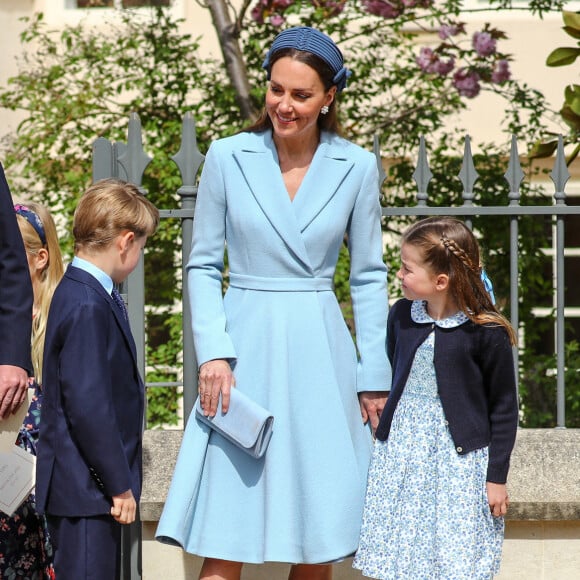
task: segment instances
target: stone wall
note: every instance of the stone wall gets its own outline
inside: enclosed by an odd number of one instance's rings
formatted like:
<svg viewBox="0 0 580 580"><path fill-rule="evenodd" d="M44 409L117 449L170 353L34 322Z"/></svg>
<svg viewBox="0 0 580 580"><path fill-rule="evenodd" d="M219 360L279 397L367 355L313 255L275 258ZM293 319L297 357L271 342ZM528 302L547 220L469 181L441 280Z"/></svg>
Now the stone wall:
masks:
<svg viewBox="0 0 580 580"><path fill-rule="evenodd" d="M521 429L518 433L508 484L511 503L506 523L506 538L501 572L497 580L580 580L580 429ZM154 540L156 525L162 510L182 437L182 431L170 430L166 431L147 431L144 440L144 487L141 505L141 516L143 524L143 580L151 580L163 577L179 580L196 578L201 563L199 558L184 554L180 549L160 544ZM288 564L270 564L263 566L245 566L243 580L281 580L287 578ZM363 577L351 567L349 560L335 567L334 580L355 580Z"/></svg>

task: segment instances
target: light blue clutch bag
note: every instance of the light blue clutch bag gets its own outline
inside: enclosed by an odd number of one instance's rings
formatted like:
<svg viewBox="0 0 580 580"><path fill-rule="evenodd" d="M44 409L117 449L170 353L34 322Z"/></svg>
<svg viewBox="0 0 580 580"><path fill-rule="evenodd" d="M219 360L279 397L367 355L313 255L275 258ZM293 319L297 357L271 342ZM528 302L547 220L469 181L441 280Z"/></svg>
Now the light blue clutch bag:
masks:
<svg viewBox="0 0 580 580"><path fill-rule="evenodd" d="M216 415L212 417L205 416L198 397L195 406L196 418L206 424L254 458L259 458L264 455L272 435L274 417L271 413L250 399L236 388L232 388L230 392L230 405L227 413L221 413L221 397Z"/></svg>

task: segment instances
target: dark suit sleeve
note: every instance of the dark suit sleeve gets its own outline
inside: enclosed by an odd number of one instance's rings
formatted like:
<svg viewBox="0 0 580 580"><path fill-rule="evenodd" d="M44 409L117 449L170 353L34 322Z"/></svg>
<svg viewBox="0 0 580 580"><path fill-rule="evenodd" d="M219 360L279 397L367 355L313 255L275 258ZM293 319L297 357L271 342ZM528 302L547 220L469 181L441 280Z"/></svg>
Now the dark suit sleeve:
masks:
<svg viewBox="0 0 580 580"><path fill-rule="evenodd" d="M14 211L12 199L2 166L0 164L0 365L8 365L19 366L32 374L30 351L33 296L27 260L22 239Z"/></svg>

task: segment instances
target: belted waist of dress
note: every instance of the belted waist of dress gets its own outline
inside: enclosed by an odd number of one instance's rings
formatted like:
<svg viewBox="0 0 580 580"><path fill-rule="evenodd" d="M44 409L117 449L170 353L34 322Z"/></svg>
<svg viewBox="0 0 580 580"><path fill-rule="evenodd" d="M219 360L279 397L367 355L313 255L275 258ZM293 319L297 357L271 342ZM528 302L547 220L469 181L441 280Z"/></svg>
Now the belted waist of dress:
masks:
<svg viewBox="0 0 580 580"><path fill-rule="evenodd" d="M332 278L322 277L264 277L247 275L230 272L229 277L229 282L230 286L243 289L286 292L319 291L329 291L333 290L333 282Z"/></svg>

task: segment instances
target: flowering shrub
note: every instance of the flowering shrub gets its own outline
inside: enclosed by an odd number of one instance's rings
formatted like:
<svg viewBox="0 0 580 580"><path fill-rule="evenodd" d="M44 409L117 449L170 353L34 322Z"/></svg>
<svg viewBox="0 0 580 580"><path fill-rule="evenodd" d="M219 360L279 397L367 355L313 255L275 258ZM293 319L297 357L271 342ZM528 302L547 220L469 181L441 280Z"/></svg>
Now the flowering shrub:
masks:
<svg viewBox="0 0 580 580"><path fill-rule="evenodd" d="M415 61L423 74L447 77L454 70L451 80L451 85L461 97L474 98L481 92L482 83L501 85L510 79L509 57L497 51L498 40L505 37L503 32L486 25L484 29L473 34L470 48L462 48L456 40L466 35L466 27L464 22L449 20L449 11L441 12L434 10L434 0L361 0L359 10L383 20L393 21L406 19L416 25L423 19L431 18L433 25L438 27L438 36L441 42L436 48L421 46ZM282 28L293 15L299 13L305 4L297 0L258 0L251 10L251 18L259 25L268 24L276 28ZM353 2L348 3L344 0L315 0L309 3L322 19L331 19L344 12L347 4L352 8Z"/></svg>
<svg viewBox="0 0 580 580"><path fill-rule="evenodd" d="M486 26L484 30L475 32L472 37L472 51L462 48L451 38L466 35L465 24L458 22L440 24L438 35L442 42L434 49L422 47L416 60L417 64L423 73L447 76L454 68L457 61L461 62L452 77L452 85L462 97L473 98L479 94L483 83L502 85L511 78L509 67L509 57L497 51L497 40L505 37L504 32Z"/></svg>

